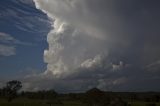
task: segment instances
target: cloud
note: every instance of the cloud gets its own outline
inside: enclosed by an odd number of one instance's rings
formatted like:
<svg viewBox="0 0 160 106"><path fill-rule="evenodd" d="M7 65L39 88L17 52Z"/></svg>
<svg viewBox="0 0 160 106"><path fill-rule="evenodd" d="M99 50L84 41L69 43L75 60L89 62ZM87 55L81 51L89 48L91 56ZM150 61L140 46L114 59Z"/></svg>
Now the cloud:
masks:
<svg viewBox="0 0 160 106"><path fill-rule="evenodd" d="M21 41L16 39L12 36L6 33L0 32L0 43L10 44L21 45L29 46L30 45L34 45L32 43L24 42Z"/></svg>
<svg viewBox="0 0 160 106"><path fill-rule="evenodd" d="M142 89L144 90L157 89L156 85L151 87L147 84L143 84L147 81L154 82L158 82L160 79L155 79L156 75L154 75L149 79L150 74L141 68L147 65L145 64L150 64L157 60L160 60L160 50L159 48L160 44L158 40L160 32L158 28L160 27L159 21L157 21L159 16L159 11L160 9L157 3L153 2L133 0L127 1L122 0L118 1L114 0L111 1L101 0L47 0L34 0L37 8L41 10L48 15L52 22L52 28L47 36L48 48L44 52L44 60L47 64L47 68L43 75L44 77L48 76L50 79L49 83L55 83L54 86L58 85L59 89L64 88L68 89L73 87L74 84L80 85L76 89L83 90L92 87L96 87L114 90L127 90L131 89L138 90ZM71 82L71 84L66 84L66 82ZM47 87L44 83L43 87ZM45 78L42 80L46 80Z"/></svg>
<svg viewBox="0 0 160 106"><path fill-rule="evenodd" d="M46 15L40 11L36 9L34 4L33 0L9 0L11 1L7 3L2 1L1 2L0 18L1 22L5 22L6 26L7 24L11 26L12 26L19 31L24 32L25 32L37 35L37 34L42 35L46 34L50 28L50 22L48 20Z"/></svg>
<svg viewBox="0 0 160 106"><path fill-rule="evenodd" d="M15 39L11 36L8 34L1 32L0 33L0 39L1 43L2 41L6 42L15 41Z"/></svg>
<svg viewBox="0 0 160 106"><path fill-rule="evenodd" d="M106 37L104 37L109 35L110 34L106 35L106 31L103 30L105 29L101 29L101 27L97 24L100 24L104 22L105 21L100 21L99 18L102 15L103 14L99 14L97 15L101 15L99 17L97 17L93 9L92 11L90 7L89 8L89 3L93 3L93 5L97 3L96 2L91 0L87 1L81 0L82 1L75 0L77 1L67 1L69 0L61 1L63 0L57 1L44 1L40 0L40 1L35 0L35 1L37 8L38 8L45 12L48 16L54 20L55 20L59 19L61 23L66 22L70 24L71 24L79 29L86 34L90 36L95 37L99 39L106 39ZM48 8L49 4L53 6L52 8ZM95 17L96 18L91 18L91 17ZM100 9L101 13L102 11ZM99 11L97 12L98 13Z"/></svg>
<svg viewBox="0 0 160 106"><path fill-rule="evenodd" d="M2 32L0 32L0 55L3 56L7 56L16 55L16 46L19 45L28 46L32 46L35 44L31 43L25 42L19 40L15 38L9 34Z"/></svg>
<svg viewBox="0 0 160 106"><path fill-rule="evenodd" d="M101 60L102 62L101 57L102 56L98 55L92 59L88 59L84 61L81 65L82 68L88 68L97 67L97 65L101 65Z"/></svg>
<svg viewBox="0 0 160 106"><path fill-rule="evenodd" d="M130 64L124 64L124 62L122 61L120 61L119 64L113 64L112 62L112 70L115 71L122 70L126 68L130 67Z"/></svg>
<svg viewBox="0 0 160 106"><path fill-rule="evenodd" d="M159 72L160 66L160 61L155 61L157 62L154 62L146 66L145 69L149 71L150 72Z"/></svg>
<svg viewBox="0 0 160 106"><path fill-rule="evenodd" d="M76 16L77 15L78 15L76 11L71 11L72 13L69 12L65 17L68 19L67 17L70 14L76 15L71 22L70 18L69 20L61 19L60 17L62 16L56 16L52 10L45 9L47 5L44 5L44 9L41 10L45 11L50 17L54 22L53 27L54 27L52 31L48 34L48 38L47 40L49 44L49 49L44 51L44 59L46 63L48 63L47 69L47 73L49 71L53 72L53 75L61 74L57 76L60 76L65 74L69 74L71 73L79 67L81 63L85 61L89 62L88 58L94 57L96 56L98 52L103 52L105 56L107 52L108 51L103 49L103 43L106 43L101 39L105 36L102 37L99 30L98 30L92 25L90 25L86 23L85 24L83 18L82 16L82 20ZM60 9L64 10L68 9L70 10L70 6L71 4L66 5L65 3L61 1L59 2L67 6L66 7L66 8L61 7L56 11L61 13L63 11L59 11ZM36 3L37 8L41 8L40 6L48 2L38 1ZM53 3L51 0L52 5L56 5L56 3L60 3L55 1ZM77 9L75 6L73 9ZM87 63L88 65L93 63ZM76 22L75 19L76 17L77 17L77 18ZM87 18L89 17L84 17L84 19ZM78 19L80 22L77 23ZM82 26L78 25L82 24Z"/></svg>
<svg viewBox="0 0 160 106"><path fill-rule="evenodd" d="M0 44L0 55L3 56L9 56L17 54L16 53L15 51L16 51L15 47L11 46L8 46Z"/></svg>
<svg viewBox="0 0 160 106"><path fill-rule="evenodd" d="M115 70L121 70L123 68L124 64L121 60L119 63L120 64L113 64L112 66L114 71Z"/></svg>
<svg viewBox="0 0 160 106"><path fill-rule="evenodd" d="M99 79L98 81L99 85L98 83L97 88L107 90L111 90L112 88L112 86L120 86L124 84L126 84L127 80L127 78L123 77L115 79Z"/></svg>
<svg viewBox="0 0 160 106"><path fill-rule="evenodd" d="M34 4L33 0L17 0L20 1L22 3L29 5L34 6Z"/></svg>

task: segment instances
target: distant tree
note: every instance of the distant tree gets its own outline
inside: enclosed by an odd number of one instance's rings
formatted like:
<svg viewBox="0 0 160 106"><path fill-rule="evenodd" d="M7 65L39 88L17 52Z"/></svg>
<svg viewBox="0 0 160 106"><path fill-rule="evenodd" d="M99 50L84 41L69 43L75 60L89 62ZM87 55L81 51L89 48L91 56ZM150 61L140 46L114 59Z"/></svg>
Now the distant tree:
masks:
<svg viewBox="0 0 160 106"><path fill-rule="evenodd" d="M5 87L4 88L6 97L7 95L8 102L10 102L17 96L17 92L22 88L22 83L21 82L16 80L12 80L12 81L7 82Z"/></svg>

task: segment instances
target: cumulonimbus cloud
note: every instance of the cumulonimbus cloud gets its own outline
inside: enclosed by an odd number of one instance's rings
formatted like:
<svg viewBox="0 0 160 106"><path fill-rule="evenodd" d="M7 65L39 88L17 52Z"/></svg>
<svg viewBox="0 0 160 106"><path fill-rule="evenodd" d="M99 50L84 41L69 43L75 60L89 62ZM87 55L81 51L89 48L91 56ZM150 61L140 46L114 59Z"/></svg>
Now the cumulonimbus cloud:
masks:
<svg viewBox="0 0 160 106"><path fill-rule="evenodd" d="M52 22L52 28L47 37L47 41L49 45L48 49L44 50L44 60L47 64L47 70L45 71L45 75L50 75L54 78L66 78L66 80L72 80L73 82L77 82L81 85L87 85L87 87L91 87L96 86L101 88L109 86L115 86L117 88L130 89L125 86L116 86L118 84L122 84L127 83L134 86L133 80L136 79L135 82L138 82L139 79L148 74L141 68L144 66L155 61L160 58L160 49L156 48L152 48L160 45L156 39L157 38L156 34L152 35L150 30L154 29L155 34L160 32L150 25L149 17L147 18L148 14L156 19L157 15L152 11L156 11L155 8L148 8L146 2L141 2L133 0L127 1L122 0L118 1L112 0L113 1L105 0L34 0L37 8L41 10L45 13L51 18ZM156 20L151 22L158 26ZM157 51L152 53L151 50ZM152 38L152 41L147 38ZM151 82L155 80L153 78ZM77 76L76 78L73 76Z"/></svg>
<svg viewBox="0 0 160 106"><path fill-rule="evenodd" d="M65 0L64 2L63 0L55 1L57 0L51 1L35 0L36 6L37 8L42 10L43 11L52 19L53 23L53 28L48 35L48 39L47 39L49 46L48 50L45 50L44 55L44 59L47 64L48 62L47 71L52 72L54 76L59 76L72 73L74 70L82 65L84 66L85 61L95 58L99 55L105 56L108 54L109 44L109 42L107 46L106 40L107 41L111 40L109 35L106 30L101 24L107 23L105 22L107 21L103 19L99 20L101 16L97 17L97 15L91 8L87 2L83 0L82 1L74 0L76 1L70 0L72 1ZM103 10L99 10L97 11L101 11ZM94 2L93 3L95 6ZM103 14L98 14L101 15Z"/></svg>

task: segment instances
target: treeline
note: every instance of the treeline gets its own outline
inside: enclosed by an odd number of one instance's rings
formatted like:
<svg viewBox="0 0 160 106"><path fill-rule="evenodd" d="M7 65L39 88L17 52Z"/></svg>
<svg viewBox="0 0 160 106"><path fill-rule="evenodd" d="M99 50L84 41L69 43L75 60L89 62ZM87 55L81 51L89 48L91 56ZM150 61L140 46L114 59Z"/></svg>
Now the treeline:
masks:
<svg viewBox="0 0 160 106"><path fill-rule="evenodd" d="M19 95L21 97L23 97L31 99L53 99L58 97L58 93L56 92L54 91L56 90L43 90L41 91L32 92L26 91L27 92L22 91Z"/></svg>
<svg viewBox="0 0 160 106"><path fill-rule="evenodd" d="M26 91L20 91L20 90L22 87L22 83L19 81L14 80L6 83L6 85L2 88L0 90L0 98L4 98L10 102L16 98L25 98L34 100L35 99L46 101L46 103L51 104L56 104L54 103L61 104L63 100L64 101L79 101L90 106L96 106L94 105L103 106L128 106L128 102L140 101L156 103L160 102L160 93L158 92L110 92L102 91L96 88L91 89L83 93L71 93L63 94L57 93L54 89L48 90L44 90L32 92Z"/></svg>

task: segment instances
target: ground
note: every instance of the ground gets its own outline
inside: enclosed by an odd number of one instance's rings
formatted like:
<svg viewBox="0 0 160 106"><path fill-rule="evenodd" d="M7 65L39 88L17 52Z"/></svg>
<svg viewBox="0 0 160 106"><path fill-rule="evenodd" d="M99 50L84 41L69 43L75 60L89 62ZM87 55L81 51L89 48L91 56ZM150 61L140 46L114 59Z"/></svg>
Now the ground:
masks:
<svg viewBox="0 0 160 106"><path fill-rule="evenodd" d="M3 99L0 99L0 106L89 106L86 104L76 100L74 101L66 101L62 100L61 103L53 103L52 105L48 104L45 100L40 100L36 99L38 100L29 99L19 98L12 101L13 102L8 103L7 100ZM129 102L127 103L131 105L128 106L153 106L155 105L148 105L153 103L149 102L140 102L136 101L134 102ZM156 103L156 104L155 106L160 106L160 103Z"/></svg>

